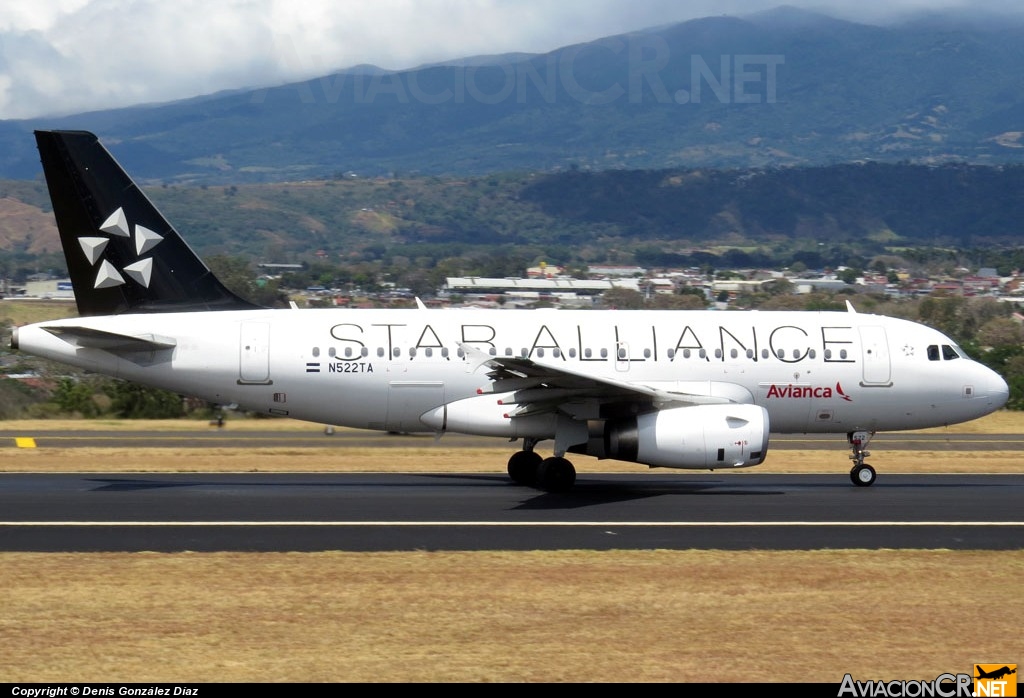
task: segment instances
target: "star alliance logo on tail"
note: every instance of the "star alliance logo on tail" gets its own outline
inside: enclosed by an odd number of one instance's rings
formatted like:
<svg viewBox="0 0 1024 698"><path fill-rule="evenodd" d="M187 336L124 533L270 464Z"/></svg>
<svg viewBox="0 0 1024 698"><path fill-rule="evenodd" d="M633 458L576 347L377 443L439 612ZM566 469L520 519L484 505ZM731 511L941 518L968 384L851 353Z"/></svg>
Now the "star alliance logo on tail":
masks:
<svg viewBox="0 0 1024 698"><path fill-rule="evenodd" d="M103 222L98 231L106 233L112 238L87 236L79 238L79 243L84 254L91 264L95 265L99 262L94 288L108 288L125 284L125 279L121 272L142 286L148 288L152 272L152 257L141 258L143 254L147 253L163 240L162 236L141 225L134 225L134 240L135 252L141 259L119 270L102 256L113 237L132 238L131 228L124 213L120 207Z"/></svg>

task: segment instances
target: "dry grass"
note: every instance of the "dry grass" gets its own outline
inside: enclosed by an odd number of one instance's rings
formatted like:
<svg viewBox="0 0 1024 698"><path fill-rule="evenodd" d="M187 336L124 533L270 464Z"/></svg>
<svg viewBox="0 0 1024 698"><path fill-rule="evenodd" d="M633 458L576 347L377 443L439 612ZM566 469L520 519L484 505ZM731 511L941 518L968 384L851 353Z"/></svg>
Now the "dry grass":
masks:
<svg viewBox="0 0 1024 698"><path fill-rule="evenodd" d="M695 682L714 681L839 682L846 671L858 679L933 678L943 672L968 672L975 662L1017 662L1024 648L1014 614L1024 580L1024 552L881 551L747 552L700 551L245 554L2 554L0 576L6 598L0 624L0 681L389 682Z"/></svg>
<svg viewBox="0 0 1024 698"><path fill-rule="evenodd" d="M143 431L183 431L208 428L208 421L186 419L170 420L77 419L55 419L51 420L0 420L0 429L7 431L23 430L27 433L40 430ZM1024 434L1024 411L1001 410L976 420L951 426L920 430L906 433L991 434ZM229 431L281 431L303 433L322 433L325 425L282 418L250 418L228 413L225 429ZM337 431L348 431L339 427Z"/></svg>
<svg viewBox="0 0 1024 698"><path fill-rule="evenodd" d="M1019 662L1024 646L1013 612L1024 590L1024 551L876 551L748 552L660 550L521 552L78 554L0 553L0 583L5 599L0 621L0 682L748 682L839 682L847 671L857 679L931 679L943 672L969 672L975 662ZM244 471L451 470L503 471L510 447L450 449L442 447L246 449L189 450L186 460L174 449L144 449L145 461L129 449L0 449L0 471L115 470L121 462L130 470ZM1024 466L1017 452L881 452L873 460L882 472L957 471L1020 472ZM846 450L840 439L835 452L774 451L763 466L748 472L846 472ZM642 466L577 458L580 472L647 470ZM994 433L1019 433L1021 419L1011 412L991 421ZM267 420L229 422L228 429L267 428ZM274 427L318 431L323 427L280 420Z"/></svg>

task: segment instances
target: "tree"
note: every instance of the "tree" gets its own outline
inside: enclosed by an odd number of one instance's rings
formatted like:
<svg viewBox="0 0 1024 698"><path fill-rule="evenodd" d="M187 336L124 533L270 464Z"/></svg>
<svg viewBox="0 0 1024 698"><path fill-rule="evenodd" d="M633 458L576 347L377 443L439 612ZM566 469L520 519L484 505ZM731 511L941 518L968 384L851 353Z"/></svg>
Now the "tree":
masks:
<svg viewBox="0 0 1024 698"><path fill-rule="evenodd" d="M608 308L621 309L642 309L644 306L644 300L643 296L640 292L626 288L612 288L602 294L601 300L604 306Z"/></svg>
<svg viewBox="0 0 1024 698"><path fill-rule="evenodd" d="M997 348L1020 345L1024 339L1020 322L1010 318L995 318L985 322L977 331L977 341L981 346Z"/></svg>
<svg viewBox="0 0 1024 698"><path fill-rule="evenodd" d="M99 410L93 398L95 390L87 383L69 378L61 378L58 382L53 394L52 400L62 413L76 414L83 417L93 417L97 415Z"/></svg>
<svg viewBox="0 0 1024 698"><path fill-rule="evenodd" d="M111 381L106 388L112 400L111 407L118 417L137 419L170 419L182 417L184 413L184 402L182 397L172 392L122 381Z"/></svg>
<svg viewBox="0 0 1024 698"><path fill-rule="evenodd" d="M679 294L656 294L646 303L646 308L655 309L690 310L698 310L706 308L706 303L703 294L697 295L689 293L683 293Z"/></svg>
<svg viewBox="0 0 1024 698"><path fill-rule="evenodd" d="M258 280L249 262L241 258L222 255L216 255L206 260L209 267L215 276L230 290L237 295L256 304L268 307L287 307L287 300L281 292L277 281L269 280Z"/></svg>

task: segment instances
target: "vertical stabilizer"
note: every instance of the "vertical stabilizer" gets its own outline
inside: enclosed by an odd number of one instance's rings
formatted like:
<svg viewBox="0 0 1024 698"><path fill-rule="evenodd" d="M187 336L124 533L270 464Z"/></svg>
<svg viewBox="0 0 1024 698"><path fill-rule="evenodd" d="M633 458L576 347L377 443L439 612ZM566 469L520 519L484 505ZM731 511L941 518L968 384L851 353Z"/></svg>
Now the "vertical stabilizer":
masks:
<svg viewBox="0 0 1024 698"><path fill-rule="evenodd" d="M80 316L107 315L129 312L168 312L259 308L232 293L219 281L166 220L92 133L81 131L35 131L36 139Z"/></svg>

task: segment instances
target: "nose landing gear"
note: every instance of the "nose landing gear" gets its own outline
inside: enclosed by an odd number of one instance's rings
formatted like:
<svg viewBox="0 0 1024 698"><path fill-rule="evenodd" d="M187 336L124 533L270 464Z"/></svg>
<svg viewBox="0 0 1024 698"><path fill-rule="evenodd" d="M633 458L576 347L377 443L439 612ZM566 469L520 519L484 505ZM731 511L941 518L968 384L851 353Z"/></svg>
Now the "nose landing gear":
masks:
<svg viewBox="0 0 1024 698"><path fill-rule="evenodd" d="M852 452L850 457L854 464L850 472L850 478L854 485L861 487L871 486L875 481L877 476L875 469L870 465L864 462L865 458L871 454L865 449L875 432L858 431L848 433L848 439Z"/></svg>

